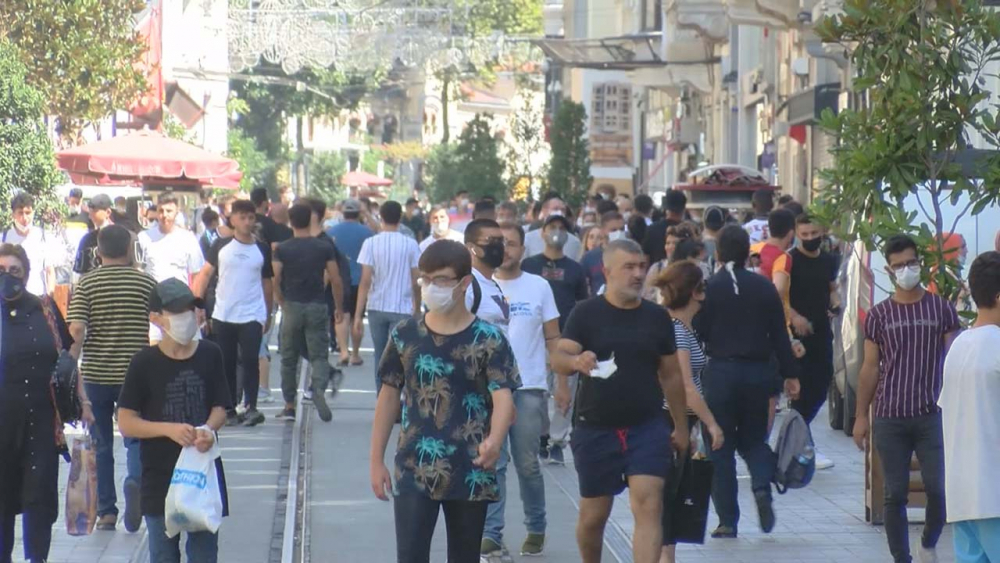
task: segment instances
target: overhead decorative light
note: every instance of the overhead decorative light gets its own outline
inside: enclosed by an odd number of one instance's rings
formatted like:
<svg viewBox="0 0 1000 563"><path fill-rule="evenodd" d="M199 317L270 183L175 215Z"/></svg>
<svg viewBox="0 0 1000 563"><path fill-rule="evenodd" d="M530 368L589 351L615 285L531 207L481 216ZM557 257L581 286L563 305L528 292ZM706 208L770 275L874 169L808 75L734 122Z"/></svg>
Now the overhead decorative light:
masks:
<svg viewBox="0 0 1000 563"><path fill-rule="evenodd" d="M501 36L474 39L462 34L461 16L465 9L456 5L456 0L229 0L229 45L231 70L237 71L256 66L263 60L281 66L286 73L293 74L304 68L338 68L346 71L369 72L401 64L408 67L429 66L432 71L453 65L478 64L500 55L505 47Z"/></svg>

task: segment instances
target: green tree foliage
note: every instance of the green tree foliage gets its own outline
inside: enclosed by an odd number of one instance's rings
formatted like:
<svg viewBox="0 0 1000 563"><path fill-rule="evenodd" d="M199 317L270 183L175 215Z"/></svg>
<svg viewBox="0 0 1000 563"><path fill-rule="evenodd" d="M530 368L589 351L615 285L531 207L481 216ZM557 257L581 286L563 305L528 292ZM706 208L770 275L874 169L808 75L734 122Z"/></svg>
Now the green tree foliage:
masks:
<svg viewBox="0 0 1000 563"><path fill-rule="evenodd" d="M239 163L239 169L243 174L240 184L240 190L248 192L259 186L265 185L268 175L273 173L274 166L269 160L266 154L257 147L253 139L247 136L240 128L230 128L227 133L228 148L227 155Z"/></svg>
<svg viewBox="0 0 1000 563"><path fill-rule="evenodd" d="M593 180L590 172L591 164L589 153L589 143L585 137L586 129L586 110L582 104L567 100L561 102L550 131L552 157L548 174L548 188L556 192L573 207L580 207L586 198Z"/></svg>
<svg viewBox="0 0 1000 563"><path fill-rule="evenodd" d="M452 143L445 143L434 146L431 150L425 162L425 178L428 189L428 194L432 202L446 202L463 189L463 181L458 158L456 152L456 145Z"/></svg>
<svg viewBox="0 0 1000 563"><path fill-rule="evenodd" d="M525 96L521 109L512 113L509 119L509 135L505 138L504 149L508 180L512 184L522 178L526 178L530 188L541 177L547 175L547 163L543 162L545 145L543 116L541 109L532 103L532 97Z"/></svg>
<svg viewBox="0 0 1000 563"><path fill-rule="evenodd" d="M63 178L56 168L53 147L42 122L44 101L41 94L27 83L27 70L20 60L15 48L7 41L0 39L0 226L7 227L10 223L9 200L14 190L21 189L34 195L38 206L48 222L57 218L51 215L59 208L54 188Z"/></svg>
<svg viewBox="0 0 1000 563"><path fill-rule="evenodd" d="M324 116L334 116L342 109L355 108L366 94L376 88L385 78L385 73L377 72L366 75L350 75L331 69L305 69L291 76L286 75L275 65L263 64L248 72L252 75L259 75L262 81L246 80L232 80L230 86L237 96L246 103L247 111L241 114L235 125L249 138L253 139L272 165L262 176L262 185L273 192L277 190L277 170L289 162L298 143L294 143L291 151L286 140L287 118L307 115Z"/></svg>
<svg viewBox="0 0 1000 563"><path fill-rule="evenodd" d="M145 77L134 65L141 60L146 48L134 28L133 16L145 6L141 0L5 0L0 3L0 29L19 50L21 59L28 69L28 82L42 93L45 113L59 118L63 137L74 141L81 125L102 119L117 110L129 108L147 88Z"/></svg>
<svg viewBox="0 0 1000 563"><path fill-rule="evenodd" d="M495 32L500 32L510 35L540 35L543 29L542 0L464 0L468 15L467 26L471 35L477 37L485 36Z"/></svg>
<svg viewBox="0 0 1000 563"><path fill-rule="evenodd" d="M822 127L840 139L833 167L821 173L831 187L822 193L814 211L836 234L850 241L863 240L871 251L878 248L889 235L908 232L919 240L925 261L942 293L953 298L959 293L956 259L946 263L943 253L945 234L954 231L958 221L945 221L947 207L958 207L959 217L996 205L1000 190L1000 158L993 156L982 159L975 171L963 170L957 157L970 146L970 134L977 133L988 150L1000 148L1000 127L983 78L989 64L1000 62L1000 16L977 0L928 3L909 0L846 0L843 15L821 21L816 30L826 41L837 42L847 47L856 73L853 88L861 102L835 115L828 110L822 117ZM916 210L903 201L912 193L919 201Z"/></svg>
<svg viewBox="0 0 1000 563"><path fill-rule="evenodd" d="M464 190L469 192L470 198L474 200L487 195L503 201L507 196L507 187L503 180L504 166L499 154L500 143L491 130L491 116L487 115L477 114L459 137L458 143L451 145L440 145L433 149L427 163L429 186L429 191L432 201L445 202Z"/></svg>
<svg viewBox="0 0 1000 563"><path fill-rule="evenodd" d="M345 159L339 152L320 152L313 155L309 168L309 196L317 197L330 204L338 200L343 199L345 195L344 188L341 184L341 179L347 168Z"/></svg>

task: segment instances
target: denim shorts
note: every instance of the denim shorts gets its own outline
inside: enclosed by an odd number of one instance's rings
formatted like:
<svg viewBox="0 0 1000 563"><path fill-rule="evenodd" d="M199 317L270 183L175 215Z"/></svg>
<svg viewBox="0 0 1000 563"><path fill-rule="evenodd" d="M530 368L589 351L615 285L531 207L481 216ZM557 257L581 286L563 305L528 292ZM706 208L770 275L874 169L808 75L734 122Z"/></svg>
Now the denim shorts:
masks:
<svg viewBox="0 0 1000 563"><path fill-rule="evenodd" d="M627 486L627 477L635 475L645 475L666 478L673 459L670 428L662 415L656 415L646 422L626 428L616 428L576 425L571 436L571 446L579 479L580 496L586 498L614 496L622 492Z"/></svg>

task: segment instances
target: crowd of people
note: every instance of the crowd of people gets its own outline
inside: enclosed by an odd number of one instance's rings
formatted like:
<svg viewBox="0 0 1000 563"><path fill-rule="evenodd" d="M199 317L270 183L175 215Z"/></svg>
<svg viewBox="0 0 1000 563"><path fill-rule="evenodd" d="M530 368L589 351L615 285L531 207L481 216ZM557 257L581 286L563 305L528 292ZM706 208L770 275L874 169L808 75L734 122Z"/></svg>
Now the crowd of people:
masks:
<svg viewBox="0 0 1000 563"><path fill-rule="evenodd" d="M261 188L244 197L205 197L190 211L169 191L134 217L106 195L69 194L73 219L89 226L74 252L72 290L64 308L54 299L60 279L26 193L10 201L14 224L0 244L2 315L2 446L13 461L0 467L0 561L11 560L15 514L23 514L25 558L44 562L57 514L58 455L66 446L47 384L62 349L80 361L81 414L98 452L98 529L137 531L145 518L152 562L180 562L179 540L164 535L164 499L182 446L210 450L221 427L267 423L257 406L275 401L270 392L270 343L277 338L280 355L281 421L295 420L299 392L325 423L332 420L328 394L337 394L345 366L363 366L360 350L366 318L375 353L372 370L378 395L370 454L372 491L382 500L394 499L398 561L426 563L439 511L446 515L449 560L461 563L505 553L506 478L510 460L517 474L527 533L518 552L527 556L544 553L548 526L541 463L563 465L570 448L581 499L576 534L581 561L600 562L604 531L616 496L627 490L634 520L633 559L641 563L674 562L677 520L672 517L678 467L700 441L713 465L711 495L719 523L711 538L738 538L740 521L735 455L746 460L760 529L769 534L777 524L772 498L776 456L768 445L777 412L787 405L810 424L823 406L833 377L833 319L840 313L838 248L798 202L758 190L746 218L721 207L689 210L683 191L668 191L658 208L648 195L624 196L604 188L575 210L553 192L527 208L461 193L448 203L427 209L418 201L343 200L335 205L283 191L277 203ZM968 291L980 312L976 327L963 334L954 305L919 285L923 268L915 241L901 235L884 243L894 294L868 313L854 437L862 448L871 435L885 472L887 544L895 562L911 562L906 515L910 459L917 453L927 494L927 520L917 554L931 562L945 521L960 521L955 535L971 562L997 560L1000 508L992 474L1000 428L986 390L997 386L996 346L1000 253L984 253L972 265ZM216 561L218 535L196 532L187 539L188 560ZM121 514L114 477L115 413L128 456ZM401 425L392 471L385 463L393 425ZM311 366L305 390L297 379L301 359ZM969 417L983 429L967 447ZM968 494L968 473L988 496ZM834 463L815 451L817 469L829 469ZM961 480L945 466L963 466Z"/></svg>

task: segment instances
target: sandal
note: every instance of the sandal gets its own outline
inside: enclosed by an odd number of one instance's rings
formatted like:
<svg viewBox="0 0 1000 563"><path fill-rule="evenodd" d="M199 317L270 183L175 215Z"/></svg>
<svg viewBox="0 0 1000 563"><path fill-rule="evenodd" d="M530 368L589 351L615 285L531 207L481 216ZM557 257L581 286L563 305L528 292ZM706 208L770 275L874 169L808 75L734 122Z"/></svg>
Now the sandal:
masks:
<svg viewBox="0 0 1000 563"><path fill-rule="evenodd" d="M348 366L350 361L349 358L341 358L338 360L338 364L341 368L342 367Z"/></svg>
<svg viewBox="0 0 1000 563"><path fill-rule="evenodd" d="M359 358L357 361L351 360L350 365L353 366L360 366L364 363L363 359Z"/></svg>

